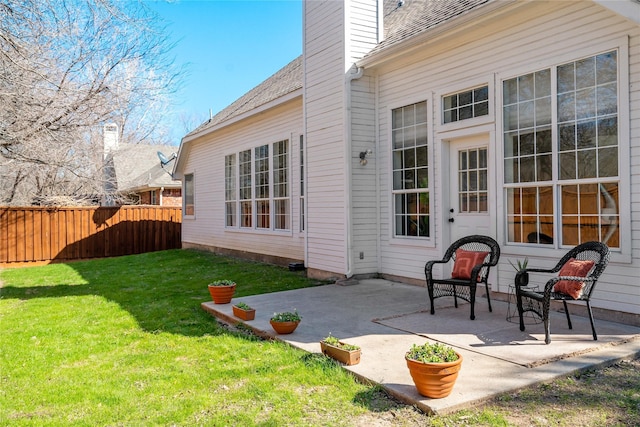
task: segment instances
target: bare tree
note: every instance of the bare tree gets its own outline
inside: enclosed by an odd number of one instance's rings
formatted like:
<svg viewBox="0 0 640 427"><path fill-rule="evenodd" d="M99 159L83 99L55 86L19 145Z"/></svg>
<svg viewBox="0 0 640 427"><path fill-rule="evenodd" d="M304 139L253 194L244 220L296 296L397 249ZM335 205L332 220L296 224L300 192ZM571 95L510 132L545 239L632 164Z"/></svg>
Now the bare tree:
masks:
<svg viewBox="0 0 640 427"><path fill-rule="evenodd" d="M0 129L0 204L32 204L54 199L93 200L106 192L101 131L104 124L112 122L119 125L121 141L132 143L162 143L167 130L162 128L163 119L169 112L170 98L180 81L181 71L176 69L169 54L172 47L160 22L141 2L122 2L115 0L0 0Z"/></svg>

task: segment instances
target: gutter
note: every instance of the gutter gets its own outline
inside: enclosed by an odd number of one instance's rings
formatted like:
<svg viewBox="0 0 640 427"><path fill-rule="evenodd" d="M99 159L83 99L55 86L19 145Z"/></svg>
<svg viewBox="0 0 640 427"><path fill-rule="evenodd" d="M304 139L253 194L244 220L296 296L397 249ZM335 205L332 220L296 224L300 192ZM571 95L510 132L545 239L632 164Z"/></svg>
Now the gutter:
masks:
<svg viewBox="0 0 640 427"><path fill-rule="evenodd" d="M349 73L345 81L345 118L346 122L345 131L345 170L347 174L347 187L345 193L345 231L347 239L346 244L347 253L345 258L346 266L346 271L345 275L347 280L353 276L352 268L353 264L353 255L352 251L353 247L352 226L352 205L351 201L352 191L352 176L351 159L352 139L351 90L351 82L361 78L364 73L364 67L357 67L356 70Z"/></svg>

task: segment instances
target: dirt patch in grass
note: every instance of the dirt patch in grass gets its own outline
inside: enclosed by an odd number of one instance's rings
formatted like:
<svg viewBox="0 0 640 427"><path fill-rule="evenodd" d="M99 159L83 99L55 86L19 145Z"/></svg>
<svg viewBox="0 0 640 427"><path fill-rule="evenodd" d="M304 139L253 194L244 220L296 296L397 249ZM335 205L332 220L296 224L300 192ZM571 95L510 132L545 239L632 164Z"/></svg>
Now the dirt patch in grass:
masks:
<svg viewBox="0 0 640 427"><path fill-rule="evenodd" d="M444 416L429 416L410 406L403 405L390 398L381 390L375 390L369 397L367 405L371 410L354 421L356 426L371 426L375 427L398 426L523 426L623 426L640 425L640 357L633 360L625 360L606 367L588 370L501 396L479 407Z"/></svg>

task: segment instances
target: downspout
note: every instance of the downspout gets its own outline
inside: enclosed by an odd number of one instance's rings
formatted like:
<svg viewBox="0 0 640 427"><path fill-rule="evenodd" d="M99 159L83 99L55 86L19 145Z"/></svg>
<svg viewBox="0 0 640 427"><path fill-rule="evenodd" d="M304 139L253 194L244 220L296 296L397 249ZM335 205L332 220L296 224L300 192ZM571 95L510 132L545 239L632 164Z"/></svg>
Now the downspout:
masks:
<svg viewBox="0 0 640 427"><path fill-rule="evenodd" d="M163 198L164 186L160 187L159 204L159 206L163 206Z"/></svg>
<svg viewBox="0 0 640 427"><path fill-rule="evenodd" d="M353 276L352 268L353 264L353 257L352 248L353 244L352 229L352 205L351 201L352 181L352 169L351 165L352 161L351 157L352 141L351 87L351 82L361 78L364 73L364 67L356 67L356 70L349 73L345 82L345 112L346 117L345 136L345 168L347 175L347 187L345 193L345 218L346 248L347 252L346 257L346 271L345 275L348 280Z"/></svg>

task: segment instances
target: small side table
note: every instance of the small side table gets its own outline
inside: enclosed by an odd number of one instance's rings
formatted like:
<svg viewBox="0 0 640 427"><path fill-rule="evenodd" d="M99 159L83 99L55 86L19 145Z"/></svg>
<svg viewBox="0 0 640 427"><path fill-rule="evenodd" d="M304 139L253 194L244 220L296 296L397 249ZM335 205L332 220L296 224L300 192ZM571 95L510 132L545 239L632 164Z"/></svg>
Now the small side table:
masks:
<svg viewBox="0 0 640 427"><path fill-rule="evenodd" d="M506 320L509 322L519 324L519 315L517 307L517 299L515 291L515 285L510 283L508 293L508 304ZM525 311L523 314L523 319L524 323L530 325L542 323L542 318L535 311ZM534 309L539 312L541 312L541 307L539 302L527 299L522 303L526 305L524 309ZM525 288L534 291L538 291L538 286L528 286Z"/></svg>

